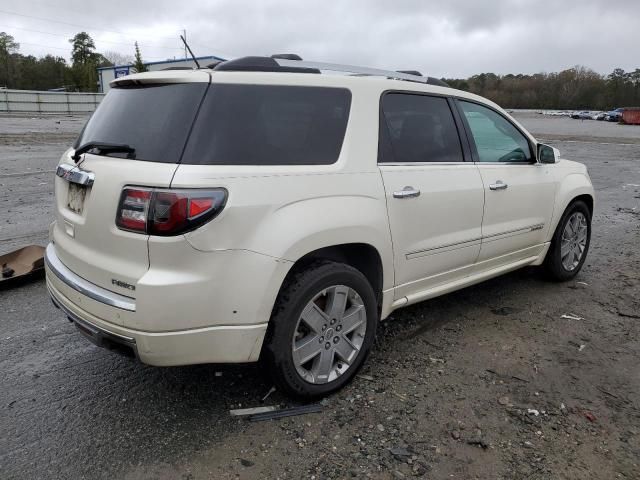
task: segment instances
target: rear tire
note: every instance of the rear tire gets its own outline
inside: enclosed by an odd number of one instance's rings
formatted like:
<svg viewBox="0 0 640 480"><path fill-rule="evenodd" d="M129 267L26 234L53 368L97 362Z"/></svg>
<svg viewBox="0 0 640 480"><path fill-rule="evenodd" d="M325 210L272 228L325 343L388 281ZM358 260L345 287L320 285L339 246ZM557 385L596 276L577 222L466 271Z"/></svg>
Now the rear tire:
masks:
<svg viewBox="0 0 640 480"><path fill-rule="evenodd" d="M544 268L551 279L557 281L566 281L575 277L581 269L586 259L590 243L591 231L591 213L585 202L579 200L572 203L565 211L556 229L544 262Z"/></svg>
<svg viewBox="0 0 640 480"><path fill-rule="evenodd" d="M375 293L365 276L359 271L349 265L327 261L318 261L302 271L293 274L281 289L273 311L261 359L269 371L278 389L292 396L309 399L326 395L343 387L353 378L365 360L373 344L379 315Z"/></svg>

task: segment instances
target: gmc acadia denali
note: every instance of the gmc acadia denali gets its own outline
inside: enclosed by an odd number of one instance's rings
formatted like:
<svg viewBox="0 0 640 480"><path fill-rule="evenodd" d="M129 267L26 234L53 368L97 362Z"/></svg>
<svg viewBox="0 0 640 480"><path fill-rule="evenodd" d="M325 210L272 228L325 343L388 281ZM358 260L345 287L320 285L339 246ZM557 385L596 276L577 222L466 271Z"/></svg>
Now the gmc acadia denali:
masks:
<svg viewBox="0 0 640 480"><path fill-rule="evenodd" d="M441 81L412 72L398 72L299 61L286 56L240 58L206 69L151 72L118 78L73 145L62 157L55 176L56 218L50 228L50 243L46 249L47 286L54 302L94 344L136 355L144 363L157 366L264 361L281 391L310 399L336 390L353 378L373 344L377 323L392 311L528 265L543 265L553 280L569 280L579 272L588 252L595 195L585 165L559 158L558 150L540 143L502 109L486 99L447 87Z"/></svg>

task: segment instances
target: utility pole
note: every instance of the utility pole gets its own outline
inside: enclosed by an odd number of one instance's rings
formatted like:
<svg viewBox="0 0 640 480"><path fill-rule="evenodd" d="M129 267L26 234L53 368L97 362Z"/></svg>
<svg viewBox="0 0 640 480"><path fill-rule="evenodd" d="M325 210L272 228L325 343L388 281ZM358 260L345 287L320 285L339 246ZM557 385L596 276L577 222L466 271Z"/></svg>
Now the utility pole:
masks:
<svg viewBox="0 0 640 480"><path fill-rule="evenodd" d="M186 29L183 29L183 36L185 40L184 54L184 58L187 59L187 53L186 40L187 38Z"/></svg>

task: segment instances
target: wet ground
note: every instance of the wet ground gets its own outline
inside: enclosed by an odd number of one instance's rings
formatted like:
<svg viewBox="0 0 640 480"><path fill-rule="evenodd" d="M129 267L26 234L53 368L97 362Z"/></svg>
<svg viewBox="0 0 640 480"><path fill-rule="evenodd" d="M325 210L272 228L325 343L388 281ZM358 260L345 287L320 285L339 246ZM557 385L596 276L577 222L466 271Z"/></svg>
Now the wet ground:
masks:
<svg viewBox="0 0 640 480"><path fill-rule="evenodd" d="M0 294L0 478L252 479L365 478L635 479L640 477L640 152L640 128L523 113L517 118L540 138L561 149L564 157L586 162L597 192L591 250L583 270L575 280L564 284L548 283L536 269L526 269L399 311L381 325L375 349L356 381L324 402L321 413L256 424L228 415L228 409L258 405L271 386L257 366L150 368L91 346L52 306L42 280ZM0 117L0 254L27 243L44 244L52 212L52 172L60 156L83 125L83 119L68 117L25 118ZM276 391L263 404L294 405Z"/></svg>

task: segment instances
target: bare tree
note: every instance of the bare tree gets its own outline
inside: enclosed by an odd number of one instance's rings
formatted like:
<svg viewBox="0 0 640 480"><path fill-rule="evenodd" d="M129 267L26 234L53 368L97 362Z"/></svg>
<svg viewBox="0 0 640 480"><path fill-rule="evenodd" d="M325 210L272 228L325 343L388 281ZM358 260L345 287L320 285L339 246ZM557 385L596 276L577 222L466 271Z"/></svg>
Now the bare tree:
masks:
<svg viewBox="0 0 640 480"><path fill-rule="evenodd" d="M103 55L107 60L115 66L125 65L129 65L133 63L134 59L132 55L123 54L119 52L113 51L106 51Z"/></svg>

